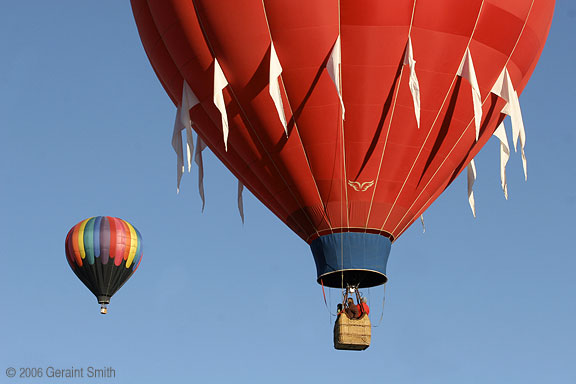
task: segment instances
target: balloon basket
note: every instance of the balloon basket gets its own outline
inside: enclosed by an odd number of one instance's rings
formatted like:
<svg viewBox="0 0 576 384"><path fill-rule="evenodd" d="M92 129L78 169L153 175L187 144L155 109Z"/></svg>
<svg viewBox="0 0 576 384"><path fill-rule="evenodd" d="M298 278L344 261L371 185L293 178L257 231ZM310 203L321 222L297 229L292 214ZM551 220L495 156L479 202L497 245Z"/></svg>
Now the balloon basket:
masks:
<svg viewBox="0 0 576 384"><path fill-rule="evenodd" d="M354 350L358 351L367 349L370 345L371 339L371 324L368 315L364 315L358 319L350 319L344 314L340 314L337 319L334 328L334 348L338 350Z"/></svg>

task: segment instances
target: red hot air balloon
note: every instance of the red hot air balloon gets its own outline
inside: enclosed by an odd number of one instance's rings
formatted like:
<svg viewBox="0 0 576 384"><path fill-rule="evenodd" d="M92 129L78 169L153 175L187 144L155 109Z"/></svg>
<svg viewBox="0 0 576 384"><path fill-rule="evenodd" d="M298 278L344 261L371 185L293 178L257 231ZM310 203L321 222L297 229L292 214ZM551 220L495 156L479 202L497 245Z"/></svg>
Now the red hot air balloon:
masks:
<svg viewBox="0 0 576 384"><path fill-rule="evenodd" d="M108 305L112 296L131 276L139 266L142 256L142 238L138 230L129 223L121 219L107 216L100 216L83 220L71 228L66 238L65 246L66 256L69 264L75 274L96 297L101 307L101 313L106 314Z"/></svg>
<svg viewBox="0 0 576 384"><path fill-rule="evenodd" d="M367 287L386 283L385 271L390 245L407 229L467 166L472 179L475 175L473 158L493 134L503 137L501 124L507 114L512 118L513 136L524 156L525 137L518 100L543 49L552 18L555 0L318 0L130 0L144 48L163 87L185 117L183 125L192 125L199 137L250 191L306 242L310 244L316 262L319 282L332 287L354 286Z"/></svg>

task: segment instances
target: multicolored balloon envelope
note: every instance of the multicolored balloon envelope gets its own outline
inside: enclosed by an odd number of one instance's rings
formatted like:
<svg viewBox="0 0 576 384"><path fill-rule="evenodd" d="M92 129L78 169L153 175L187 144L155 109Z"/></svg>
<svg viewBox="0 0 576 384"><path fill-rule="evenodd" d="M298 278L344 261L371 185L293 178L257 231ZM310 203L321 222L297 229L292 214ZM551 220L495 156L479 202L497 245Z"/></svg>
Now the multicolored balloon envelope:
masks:
<svg viewBox="0 0 576 384"><path fill-rule="evenodd" d="M107 313L106 305L110 303L110 299L122 286L138 268L142 257L142 238L138 230L129 223L119 218L104 216L99 216L84 220L72 227L67 236L65 246L66 255L69 265L77 276L96 297L101 305L101 313Z"/></svg>
<svg viewBox="0 0 576 384"><path fill-rule="evenodd" d="M178 109L173 146L182 146L181 130L193 131L228 168L262 202L311 247L316 263L318 281L335 288L347 284L367 287L383 284L391 243L400 237L466 167L472 180L476 175L474 157L493 134L509 149L503 122L505 116L511 116L513 141L524 159L525 136L518 97L528 82L544 46L552 19L555 0L130 0L143 45L158 78Z"/></svg>

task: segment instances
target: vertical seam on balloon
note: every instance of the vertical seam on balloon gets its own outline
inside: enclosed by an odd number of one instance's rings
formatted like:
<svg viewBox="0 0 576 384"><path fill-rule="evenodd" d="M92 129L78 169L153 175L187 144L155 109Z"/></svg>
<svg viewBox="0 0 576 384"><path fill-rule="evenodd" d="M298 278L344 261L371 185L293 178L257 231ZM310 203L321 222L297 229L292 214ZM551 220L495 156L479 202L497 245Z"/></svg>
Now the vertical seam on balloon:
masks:
<svg viewBox="0 0 576 384"><path fill-rule="evenodd" d="M468 130L474 121L473 117L449 153L440 165L429 181L412 204L411 208L423 193L439 170L443 165L454 149L458 144L464 135ZM507 59L503 68L507 68L508 64L511 59L520 40L521 39L529 18L530 17L535 0L532 0L531 5L525 19L524 24L519 34L516 42ZM490 97L493 92L489 92L485 98L482 104L483 106ZM406 213L398 224L392 232L393 232L397 229L401 222L406 216ZM399 234L405 231L409 225L405 225L399 233ZM422 207L425 207L429 203L432 198L431 196ZM425 211L421 208L418 213ZM419 217L416 214L415 217Z"/></svg>
<svg viewBox="0 0 576 384"><path fill-rule="evenodd" d="M374 187L371 198L369 210L367 215L365 227L367 228L368 226L375 197L376 197L377 188L382 166L383 162L383 158L387 147L387 143L392 125L393 120L394 116L397 99L399 92L404 70L404 65L402 65L396 86L391 112L390 119L387 130L381 157ZM409 41L413 23L414 19L416 4L416 0L414 1L411 18L408 32L408 36L407 41ZM383 224L379 230L382 231L385 223L391 213L391 209Z"/></svg>
<svg viewBox="0 0 576 384"><path fill-rule="evenodd" d="M342 187L344 191L346 202L346 227L348 228L350 224L350 211L348 191L347 182L346 149L345 131L344 126L345 122L344 119L340 118L339 121L341 128L342 151L343 173ZM338 0L338 35L340 38L340 57L341 57L339 70L338 72L340 88L340 93L339 97L343 98L343 83L342 70L343 66L342 57L342 47L341 22L341 0ZM338 107L338 112L341 117L342 115L342 103ZM340 209L342 210L342 206Z"/></svg>
<svg viewBox="0 0 576 384"><path fill-rule="evenodd" d="M288 107L292 116L294 123L294 129L296 133L301 146L304 157L309 170L322 207L322 213L325 220L329 227L331 232L333 233L333 228L330 220L326 212L326 205L325 205L316 180L310 164L309 159L307 154L297 125L296 118L291 105L290 100L285 87L282 74L279 77L282 84L282 88L284 89L284 94L288 103ZM265 0L262 1L263 10L268 31L271 43L273 42L270 26L267 15L265 3ZM319 235L318 230L312 222L317 234ZM310 235L306 234L309 239Z"/></svg>
<svg viewBox="0 0 576 384"><path fill-rule="evenodd" d="M183 80L183 81L187 81L181 71L185 64L181 64L180 66L176 65L169 50L164 41L163 37L160 33L154 21L154 26L159 37L159 39L162 43L174 65L177 69ZM301 224L297 221L293 221L293 228L299 228L303 235L308 235L307 231L305 231ZM283 215L286 214L287 219L289 212L282 204L278 204L279 209L278 212ZM204 107L201 102L200 106L214 125L217 126L217 124L214 120L212 116L206 111ZM263 189L271 195L273 194L266 185L262 182ZM237 152L239 157L248 168L249 168L248 162ZM259 199L264 202L262 203L266 206L272 211L276 211L262 200L264 199ZM253 194L257 196L261 195L258 191L254 192L252 191ZM259 180L258 176L253 172L254 177ZM288 223L285 224L292 228ZM157 72L158 75L161 72ZM163 81L160 79L161 83Z"/></svg>
<svg viewBox="0 0 576 384"><path fill-rule="evenodd" d="M338 112L340 117L337 122L340 126L341 154L340 156L342 164L342 176L343 178L341 186L345 194L346 204L347 228L349 225L349 205L347 190L347 178L346 167L345 148L344 125L344 121L342 118L342 112L341 110L343 101L338 105ZM339 48L340 52L340 61L338 70L339 88L336 92L339 92L339 97L343 100L342 65L342 47L341 24L341 1L338 0L338 35L340 46ZM340 234L341 256L341 267L344 268L344 234L343 230ZM343 225L343 210L341 198L340 196L340 225ZM344 289L344 270L341 271L341 288Z"/></svg>
<svg viewBox="0 0 576 384"><path fill-rule="evenodd" d="M246 114L235 93L231 84L228 84L228 86L230 93L242 114L246 120L247 124L246 125L247 129L249 127L256 137L258 141L273 165L281 179L284 183L290 192L295 201L302 211L314 229L315 232L318 233L317 229L314 224L314 223L300 202L294 194L292 190L279 170L272 157L265 146L263 144L256 130L252 127L251 123ZM197 10L195 1L192 1L200 27L203 33L204 40L205 40L210 51L214 58L216 58L215 52L209 40L205 29L200 16ZM224 72L223 68L221 72Z"/></svg>
<svg viewBox="0 0 576 384"><path fill-rule="evenodd" d="M418 161L427 142L431 135L433 128L438 120L454 85L458 76L456 73L449 88L434 120L430 127L426 137L404 181L403 184L394 201L383 224L382 223L381 229L382 231L386 224L391 214L395 207L397 202L403 191L405 186L413 171L415 166ZM482 0L475 23L468 42L465 49L462 57L464 58L466 54L473 39L485 2L485 0Z"/></svg>
<svg viewBox="0 0 576 384"><path fill-rule="evenodd" d="M110 236L109 256L107 264L109 263L113 263L113 265L109 267L110 271L109 277L105 293L108 293L111 285L113 272L115 267L115 260L116 254L113 259L112 254L112 244L116 244L117 240L117 227L116 222L114 217L107 217L109 226L109 232L108 236ZM112 227L114 227L114 240L112 237ZM116 251L116 246L115 246L113 251Z"/></svg>

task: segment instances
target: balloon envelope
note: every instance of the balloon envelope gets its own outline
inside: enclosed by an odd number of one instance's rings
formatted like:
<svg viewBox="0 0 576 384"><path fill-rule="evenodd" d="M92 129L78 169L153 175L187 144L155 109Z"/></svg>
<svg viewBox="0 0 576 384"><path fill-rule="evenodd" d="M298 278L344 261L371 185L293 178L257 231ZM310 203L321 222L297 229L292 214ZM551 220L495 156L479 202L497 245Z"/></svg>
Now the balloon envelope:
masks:
<svg viewBox="0 0 576 384"><path fill-rule="evenodd" d="M426 209L466 167L504 119L503 110L509 101L491 91L504 73L518 94L523 90L543 48L552 18L554 0L371 0L360 2L350 0L246 0L131 0L143 46L163 86L176 105L189 110L189 116L198 135L247 188L297 234L312 246L319 277L327 286L340 286L346 282L369 286L385 283L385 268L390 246ZM183 83L187 82L198 103L182 106Z"/></svg>
<svg viewBox="0 0 576 384"><path fill-rule="evenodd" d="M142 256L142 238L138 230L129 223L119 218L104 216L99 216L83 220L71 228L66 238L65 249L68 262L75 274L96 297L101 304L108 304L112 296L126 282L139 266Z"/></svg>

